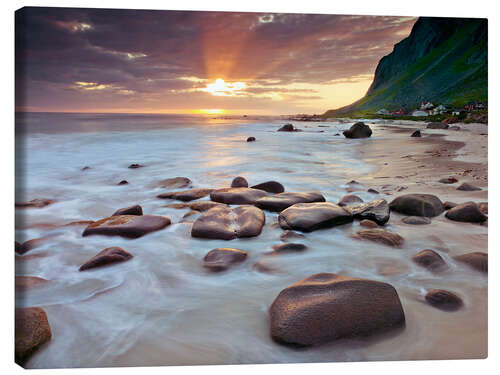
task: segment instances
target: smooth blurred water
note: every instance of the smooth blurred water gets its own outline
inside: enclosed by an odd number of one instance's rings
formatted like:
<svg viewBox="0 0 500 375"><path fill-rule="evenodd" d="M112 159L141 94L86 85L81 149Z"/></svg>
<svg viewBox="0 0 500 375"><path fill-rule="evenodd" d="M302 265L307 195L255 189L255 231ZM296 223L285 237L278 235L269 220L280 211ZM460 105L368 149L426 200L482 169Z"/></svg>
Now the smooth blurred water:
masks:
<svg viewBox="0 0 500 375"><path fill-rule="evenodd" d="M397 249L353 239L349 236L361 227L356 223L306 234L307 251L277 256L266 255L279 240L282 230L273 226L278 214L266 213L266 226L259 237L229 241L195 239L190 237L191 222L180 222L187 211L163 207L172 201L155 198L163 190L154 184L165 178L184 176L191 179L194 187L228 187L235 176L242 175L252 184L273 180L280 181L288 191L321 191L330 202L337 202L346 192L347 182L369 173L372 169L357 154L366 140L348 140L335 135L351 125L336 123L295 123L303 132L289 133L275 132L285 122L274 119L220 120L211 118L153 115L32 114L18 118L16 145L16 201L53 197L57 202L44 208L16 210L16 240L21 241L51 235L43 245L16 260L16 274L43 277L51 282L16 295L18 306L41 306L46 310L53 333L53 339L26 364L31 368L65 367L126 366L418 359L479 357L486 354L487 306L487 277L455 263L450 256L471 251L486 251L468 247L452 223L442 218L433 219L433 225L419 228L401 224L397 214L387 227L405 236L405 247ZM270 340L267 309L282 289L317 272L332 272L389 282L396 288L402 300L407 322L405 330L399 334L365 342L349 340L316 348L297 350L279 345ZM81 237L84 226L59 226L73 221L97 219L110 216L116 209L140 203L145 213L169 216L174 224L165 229L134 240L101 236ZM202 257L215 247L235 247L249 252L248 260L225 273L211 274L202 269ZM79 266L102 249L118 245L135 255L132 260L118 265L79 273ZM454 313L446 313L422 303L423 295L430 288L443 288L454 291L464 299L466 308ZM443 275L435 275L415 265L410 259L418 250L437 247L452 268ZM487 228L470 224L466 235L487 236ZM260 260L277 272L268 274L256 271L252 266ZM357 194L366 201L375 198L361 185ZM126 168L134 162L146 166L138 169ZM247 136L256 136L257 142L246 143ZM124 178L130 185L116 186Z"/></svg>

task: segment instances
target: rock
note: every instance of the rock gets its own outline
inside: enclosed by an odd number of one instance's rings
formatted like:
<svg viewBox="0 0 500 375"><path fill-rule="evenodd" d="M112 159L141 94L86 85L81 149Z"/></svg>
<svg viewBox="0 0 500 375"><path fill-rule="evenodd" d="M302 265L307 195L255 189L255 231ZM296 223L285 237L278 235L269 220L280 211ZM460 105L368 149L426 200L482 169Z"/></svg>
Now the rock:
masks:
<svg viewBox="0 0 500 375"><path fill-rule="evenodd" d="M210 195L210 198L212 201L226 204L234 204L238 205L247 204L253 204L259 199L268 195L269 194L261 190L250 188L225 188L212 191Z"/></svg>
<svg viewBox="0 0 500 375"><path fill-rule="evenodd" d="M354 218L362 220L367 219L371 220L375 222L379 225L385 225L388 221L390 217L390 210L386 200L384 199L378 199L368 203L362 204L358 206L350 206L345 208L352 214Z"/></svg>
<svg viewBox="0 0 500 375"><path fill-rule="evenodd" d="M15 248L16 253L20 254L24 254L29 251L38 247L43 244L43 242L48 238L46 237L39 237L41 238L37 238L26 241L25 242L21 244L18 242L16 242L16 250Z"/></svg>
<svg viewBox="0 0 500 375"><path fill-rule="evenodd" d="M411 137L421 137L421 131L419 130L414 131L411 135Z"/></svg>
<svg viewBox="0 0 500 375"><path fill-rule="evenodd" d="M161 216L147 215L138 216L134 215L121 215L119 216L113 216L99 220L89 225L83 232L82 236L94 235L98 234L111 236L116 235L128 238L137 238L149 233L162 229L171 224L171 222L169 218Z"/></svg>
<svg viewBox="0 0 500 375"><path fill-rule="evenodd" d="M457 186L457 190L464 191L478 191L482 190L482 189L473 185L466 183L462 183L458 188Z"/></svg>
<svg viewBox="0 0 500 375"><path fill-rule="evenodd" d="M361 239L367 240L384 244L389 246L396 247L400 247L403 245L404 241L403 237L395 233L390 232L386 230L378 228L372 229L365 229L358 231L354 237Z"/></svg>
<svg viewBox="0 0 500 375"><path fill-rule="evenodd" d="M265 223L265 215L261 210L253 206L248 205L244 205L232 209L226 206L215 207L207 211L194 222L191 233L192 237L214 239L231 240L237 238L259 236Z"/></svg>
<svg viewBox="0 0 500 375"><path fill-rule="evenodd" d="M448 210L452 208L457 206L458 204L453 202L447 201L446 200L443 204L443 206L444 210Z"/></svg>
<svg viewBox="0 0 500 375"><path fill-rule="evenodd" d="M255 142L256 140L256 138L254 137L248 137L246 141L249 142Z"/></svg>
<svg viewBox="0 0 500 375"><path fill-rule="evenodd" d="M408 194L397 197L389 205L391 210L404 214L412 216L417 216L434 217L440 215L444 210L441 200L437 197L430 194Z"/></svg>
<svg viewBox="0 0 500 375"><path fill-rule="evenodd" d="M132 206L120 209L115 212L112 216L127 215L136 215L138 216L143 215L143 211L141 206L139 205L136 205Z"/></svg>
<svg viewBox="0 0 500 375"><path fill-rule="evenodd" d="M231 187L234 188L242 187L244 188L248 188L248 183L246 179L243 177L239 176L235 178L234 178L231 184Z"/></svg>
<svg viewBox="0 0 500 375"><path fill-rule="evenodd" d="M445 290L437 289L431 289L425 296L425 300L431 305L439 309L446 311L455 311L461 308L463 305L462 299L455 294L451 292Z"/></svg>
<svg viewBox="0 0 500 375"><path fill-rule="evenodd" d="M16 290L24 291L25 290L42 285L48 282L49 282L49 280L42 278L34 276L15 276L15 286Z"/></svg>
<svg viewBox="0 0 500 375"><path fill-rule="evenodd" d="M81 168L81 171L85 171L91 169L89 166L85 166Z"/></svg>
<svg viewBox="0 0 500 375"><path fill-rule="evenodd" d="M432 123L428 123L427 126L428 129L448 129L449 125L445 123L439 122L430 122Z"/></svg>
<svg viewBox="0 0 500 375"><path fill-rule="evenodd" d="M450 125L449 130L453 130L458 131L462 129L460 127L455 125L456 126L451 126Z"/></svg>
<svg viewBox="0 0 500 375"><path fill-rule="evenodd" d="M91 224L95 222L91 220L79 220L81 221L76 221L70 222L66 224L62 225L65 226L77 226L84 225L89 226L87 225Z"/></svg>
<svg viewBox="0 0 500 375"><path fill-rule="evenodd" d="M276 194L276 195L264 197L257 200L255 203L256 206L262 209L275 212L280 212L289 207L295 204L302 203L325 202L325 199L320 193L312 192L301 193L287 192Z"/></svg>
<svg viewBox="0 0 500 375"><path fill-rule="evenodd" d="M15 252L18 253L22 253L22 244L20 242L16 241L15 242Z"/></svg>
<svg viewBox="0 0 500 375"><path fill-rule="evenodd" d="M419 252L412 258L415 263L430 270L431 271L436 272L441 271L447 268L446 264L442 257L436 252L430 249L426 249Z"/></svg>
<svg viewBox="0 0 500 375"><path fill-rule="evenodd" d="M286 241L289 239L294 238L302 238L306 237L304 235L293 231L287 230L285 230L280 236L280 240L285 242Z"/></svg>
<svg viewBox="0 0 500 375"><path fill-rule="evenodd" d="M103 250L82 265L79 269L79 271L82 271L94 268L101 267L116 263L121 262L127 261L133 258L133 255L123 249L119 247L110 247Z"/></svg>
<svg viewBox="0 0 500 375"><path fill-rule="evenodd" d="M169 178L162 180L155 184L155 186L162 187L162 188L177 189L184 188L189 186L193 183L192 182L189 178L183 177L176 177L172 178Z"/></svg>
<svg viewBox="0 0 500 375"><path fill-rule="evenodd" d="M200 214L200 212L195 210L190 210L190 211L184 214L182 218L185 219L187 219L189 217ZM187 220L186 220L182 220L182 222L192 222Z"/></svg>
<svg viewBox="0 0 500 375"><path fill-rule="evenodd" d="M427 218L428 217L412 216L407 216L409 217L404 217L402 220L402 222L406 224L417 225L424 225L431 224L431 219Z"/></svg>
<svg viewBox="0 0 500 375"><path fill-rule="evenodd" d="M279 343L300 346L317 345L347 337L355 337L368 336L404 327L405 323L404 312L397 292L391 285L381 282L327 273L319 273L311 276L281 291L270 307L270 329L272 338Z"/></svg>
<svg viewBox="0 0 500 375"><path fill-rule="evenodd" d="M171 199L183 201L190 201L198 199L206 196L215 190L213 189L208 189L193 189L177 192L168 192L157 195L158 198L165 199Z"/></svg>
<svg viewBox="0 0 500 375"><path fill-rule="evenodd" d="M353 218L349 212L340 206L331 203L323 202L318 203L298 203L282 211L278 217L279 225L284 229L291 229L304 232L308 232L323 228L327 228L352 222Z"/></svg>
<svg viewBox="0 0 500 375"><path fill-rule="evenodd" d="M343 135L347 138L366 138L371 136L372 135L372 131L368 125L366 125L362 122L357 122L351 126L349 130L347 130L343 131Z"/></svg>
<svg viewBox="0 0 500 375"><path fill-rule="evenodd" d="M454 177L446 177L448 178L443 178L437 181L444 184L452 184L458 182L458 180Z"/></svg>
<svg viewBox="0 0 500 375"><path fill-rule="evenodd" d="M225 205L217 202L207 201L198 201L193 203L189 204L190 209L193 210L197 211L202 212L206 211L214 207L225 206L227 205Z"/></svg>
<svg viewBox="0 0 500 375"><path fill-rule="evenodd" d="M338 205L342 207L344 206L355 205L359 203L363 203L363 200L359 197L357 195L349 194L347 195L346 195L339 200Z"/></svg>
<svg viewBox="0 0 500 375"><path fill-rule="evenodd" d="M308 248L306 245L299 243L287 243L289 242L273 246L273 248L274 252L278 253L289 252L298 252L306 250Z"/></svg>
<svg viewBox="0 0 500 375"><path fill-rule="evenodd" d="M22 364L44 344L50 340L52 336L51 329L45 312L42 308L36 307L29 307L25 308L15 308L15 361L20 364Z"/></svg>
<svg viewBox="0 0 500 375"><path fill-rule="evenodd" d="M190 208L190 204L188 203L171 203L173 204L168 204L162 207L168 208L181 209L187 208Z"/></svg>
<svg viewBox="0 0 500 375"><path fill-rule="evenodd" d="M289 123L284 125L279 129L278 128L278 132L294 132L301 131L300 129L294 128L293 124Z"/></svg>
<svg viewBox="0 0 500 375"><path fill-rule="evenodd" d="M37 198L27 202L17 202L15 203L15 207L20 208L42 208L55 202L54 201L54 200L49 199Z"/></svg>
<svg viewBox="0 0 500 375"><path fill-rule="evenodd" d="M480 202L479 204L478 202L478 207L481 212L486 215L488 215L488 202Z"/></svg>
<svg viewBox="0 0 500 375"><path fill-rule="evenodd" d="M208 252L204 258L204 267L211 271L218 272L226 270L231 266L235 264L240 263L247 259L247 252L238 249L230 248L217 248Z"/></svg>
<svg viewBox="0 0 500 375"><path fill-rule="evenodd" d="M481 252L471 252L473 253L468 253L458 256L454 257L454 259L460 262L464 263L468 265L474 269L481 272L488 273L488 254Z"/></svg>
<svg viewBox="0 0 500 375"><path fill-rule="evenodd" d="M139 168L144 167L143 165L135 163L132 164L127 167L131 169L135 169Z"/></svg>
<svg viewBox="0 0 500 375"><path fill-rule="evenodd" d="M123 180L121 181L116 185L125 185L129 184L127 180Z"/></svg>
<svg viewBox="0 0 500 375"><path fill-rule="evenodd" d="M367 191L367 192L375 194L379 194L379 191L376 190L372 188L369 188Z"/></svg>
<svg viewBox="0 0 500 375"><path fill-rule="evenodd" d="M360 221L360 226L366 227L369 228L377 228L378 226L378 224L377 223L373 221L368 219L365 219Z"/></svg>
<svg viewBox="0 0 500 375"><path fill-rule="evenodd" d="M464 222L479 223L483 222L487 220L487 216L482 213L478 206L475 202L467 202L458 205L448 210L445 215L449 219L455 221Z"/></svg>
<svg viewBox="0 0 500 375"><path fill-rule="evenodd" d="M274 181L268 181L252 186L251 188L265 191L271 193L276 194L283 193L285 190L282 184L278 182Z"/></svg>

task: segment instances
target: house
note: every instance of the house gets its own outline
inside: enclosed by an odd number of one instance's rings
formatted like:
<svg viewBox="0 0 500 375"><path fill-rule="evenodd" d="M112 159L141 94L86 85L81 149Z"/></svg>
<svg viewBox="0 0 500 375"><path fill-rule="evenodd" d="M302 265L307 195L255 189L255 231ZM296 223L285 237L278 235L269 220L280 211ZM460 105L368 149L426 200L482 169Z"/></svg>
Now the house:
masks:
<svg viewBox="0 0 500 375"><path fill-rule="evenodd" d="M402 109L400 108L399 110L392 112L392 115L403 115L407 113Z"/></svg>
<svg viewBox="0 0 500 375"><path fill-rule="evenodd" d="M417 117L422 116L427 116L429 115L428 112L420 110L416 110L411 113L411 116Z"/></svg>
<svg viewBox="0 0 500 375"><path fill-rule="evenodd" d="M429 110L435 107L434 106L431 102L429 102L425 101L421 103L420 110Z"/></svg>
<svg viewBox="0 0 500 375"><path fill-rule="evenodd" d="M390 113L387 109L383 108L379 110L375 113L378 115L390 115Z"/></svg>

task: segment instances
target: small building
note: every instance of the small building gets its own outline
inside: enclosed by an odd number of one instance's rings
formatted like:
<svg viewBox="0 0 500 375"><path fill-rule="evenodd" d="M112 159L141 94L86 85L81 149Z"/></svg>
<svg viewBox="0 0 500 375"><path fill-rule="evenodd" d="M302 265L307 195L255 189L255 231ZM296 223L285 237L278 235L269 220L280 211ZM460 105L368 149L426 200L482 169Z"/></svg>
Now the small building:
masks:
<svg viewBox="0 0 500 375"><path fill-rule="evenodd" d="M406 113L401 107L399 110L395 111L392 112L392 115L401 116L401 115L405 115Z"/></svg>
<svg viewBox="0 0 500 375"><path fill-rule="evenodd" d="M426 101L425 101L421 103L420 110L429 110L433 108L434 108L434 107L433 103Z"/></svg>
<svg viewBox="0 0 500 375"><path fill-rule="evenodd" d="M418 117L423 116L427 116L429 115L428 112L420 110L416 110L411 113L411 116Z"/></svg>

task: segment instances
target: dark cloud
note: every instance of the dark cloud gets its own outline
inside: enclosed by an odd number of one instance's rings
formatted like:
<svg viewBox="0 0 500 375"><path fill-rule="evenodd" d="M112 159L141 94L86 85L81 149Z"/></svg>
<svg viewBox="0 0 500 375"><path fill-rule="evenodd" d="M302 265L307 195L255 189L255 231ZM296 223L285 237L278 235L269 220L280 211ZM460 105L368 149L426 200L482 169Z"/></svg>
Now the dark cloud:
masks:
<svg viewBox="0 0 500 375"><path fill-rule="evenodd" d="M181 103L204 98L209 94L195 90L205 86L206 81L221 77L228 81L242 81L248 83L247 93L254 95L270 92L281 93L292 100L306 97L310 100L321 97L313 90L279 87L297 83L323 84L348 81L356 77L372 74L379 59L392 50L392 46L408 34L416 19L399 17L352 16L215 12L116 10L53 8L24 8L16 13L16 98L18 107L77 108L100 104L106 106L127 103L153 102L162 98L168 99L168 105ZM76 82L96 84L86 87Z"/></svg>

